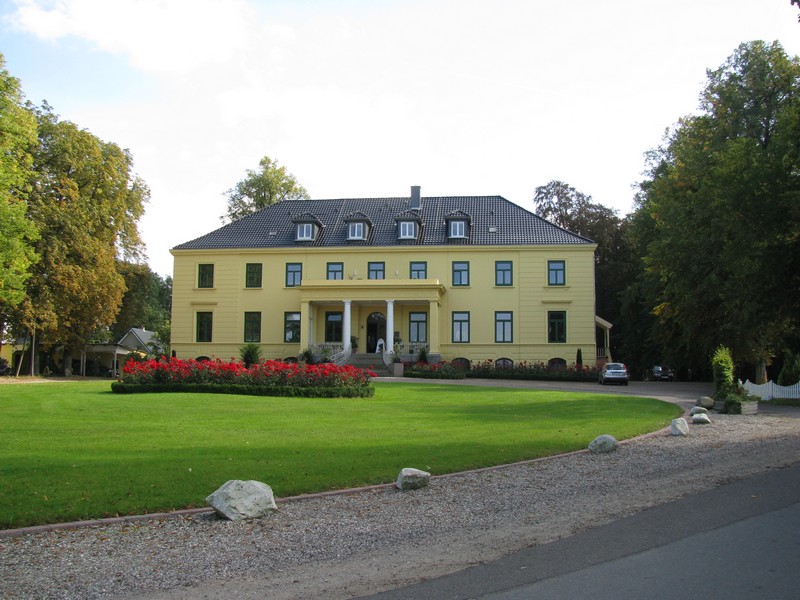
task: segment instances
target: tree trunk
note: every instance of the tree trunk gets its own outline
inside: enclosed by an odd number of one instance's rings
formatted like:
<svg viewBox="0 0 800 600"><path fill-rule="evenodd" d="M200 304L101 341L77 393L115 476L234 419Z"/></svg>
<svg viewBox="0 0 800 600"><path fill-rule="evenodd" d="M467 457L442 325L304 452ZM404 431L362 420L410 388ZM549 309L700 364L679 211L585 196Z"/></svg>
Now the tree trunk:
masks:
<svg viewBox="0 0 800 600"><path fill-rule="evenodd" d="M767 377L766 373L767 371L767 367L766 362L762 360L757 364L755 377L756 379L755 383L760 385L761 384L767 383Z"/></svg>
<svg viewBox="0 0 800 600"><path fill-rule="evenodd" d="M72 375L72 353L71 348L65 347L63 351L63 366L64 376L68 377Z"/></svg>

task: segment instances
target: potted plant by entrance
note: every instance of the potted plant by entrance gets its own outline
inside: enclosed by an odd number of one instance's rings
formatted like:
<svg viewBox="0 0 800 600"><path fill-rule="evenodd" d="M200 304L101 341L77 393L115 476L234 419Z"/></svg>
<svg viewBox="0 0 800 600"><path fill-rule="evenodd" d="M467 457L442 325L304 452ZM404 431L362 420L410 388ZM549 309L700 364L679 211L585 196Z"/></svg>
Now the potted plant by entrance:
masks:
<svg viewBox="0 0 800 600"><path fill-rule="evenodd" d="M395 352L393 355L392 362L389 366L390 373L395 377L404 377L404 365L399 354Z"/></svg>
<svg viewBox="0 0 800 600"><path fill-rule="evenodd" d="M351 336L351 348L353 353L357 352L358 346L358 337L356 336Z"/></svg>

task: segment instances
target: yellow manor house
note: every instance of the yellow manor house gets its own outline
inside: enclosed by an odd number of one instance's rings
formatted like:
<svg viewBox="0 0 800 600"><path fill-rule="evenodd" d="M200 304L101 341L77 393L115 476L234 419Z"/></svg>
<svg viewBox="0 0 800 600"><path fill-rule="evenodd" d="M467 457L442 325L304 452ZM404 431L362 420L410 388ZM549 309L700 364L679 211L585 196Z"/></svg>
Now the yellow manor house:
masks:
<svg viewBox="0 0 800 600"><path fill-rule="evenodd" d="M595 316L594 242L563 229L499 196L459 197L420 197L420 187L412 186L410 198L385 198L283 201L173 248L174 264L172 318L172 348L177 358L237 358L243 344L258 343L265 358L294 359L306 350L343 364L366 352L389 363L394 352L408 361L424 347L431 361L464 359L477 363L489 359L508 366L519 361L541 361L555 364L574 363L579 349L586 364L605 357L610 324ZM602 343L596 344L598 326Z"/></svg>

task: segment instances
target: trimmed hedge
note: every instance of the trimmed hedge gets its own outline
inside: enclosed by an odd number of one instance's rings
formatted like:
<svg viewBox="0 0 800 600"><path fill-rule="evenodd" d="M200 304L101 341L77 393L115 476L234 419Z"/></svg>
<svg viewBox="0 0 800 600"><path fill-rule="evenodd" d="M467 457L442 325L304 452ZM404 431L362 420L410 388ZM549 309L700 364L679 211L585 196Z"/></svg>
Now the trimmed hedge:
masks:
<svg viewBox="0 0 800 600"><path fill-rule="evenodd" d="M114 393L159 392L195 392L241 394L263 396L315 397L370 397L374 395L373 372L346 365L340 366L331 364L313 365L267 361L256 363L247 368L244 363L236 361L201 361L172 359L125 363L121 380L111 386Z"/></svg>
<svg viewBox="0 0 800 600"><path fill-rule="evenodd" d="M467 376L477 378L521 380L561 381L588 382L597 381L599 372L597 367L577 364L570 365L565 368L549 368L544 362L530 363L525 361L518 363L511 367L497 367L490 359L480 364L473 365Z"/></svg>
<svg viewBox="0 0 800 600"><path fill-rule="evenodd" d="M459 379L463 379L468 375L465 369L458 367L446 362L442 362L433 364L417 362L404 368L404 376L412 378L441 379L448 379L452 380Z"/></svg>
<svg viewBox="0 0 800 600"><path fill-rule="evenodd" d="M320 398L349 397L373 397L375 391L373 386L357 388L350 386L322 387L266 386L243 384L217 383L154 383L150 384L128 383L117 381L112 384L112 391L121 394L148 393L169 393L174 392L197 393L232 394L258 396Z"/></svg>

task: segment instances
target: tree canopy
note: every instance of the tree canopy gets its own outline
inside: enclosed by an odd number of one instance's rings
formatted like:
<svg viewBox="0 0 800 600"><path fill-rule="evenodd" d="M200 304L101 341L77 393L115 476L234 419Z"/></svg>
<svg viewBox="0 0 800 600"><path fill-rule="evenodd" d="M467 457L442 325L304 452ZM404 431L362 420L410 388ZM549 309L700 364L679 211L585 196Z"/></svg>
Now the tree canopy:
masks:
<svg viewBox="0 0 800 600"><path fill-rule="evenodd" d="M35 111L39 126L39 143L35 153L33 186L28 200L28 215L42 234L35 247L41 259L32 268L21 318L23 324L40 332L45 344L61 343L70 346L85 343L96 329L114 323L125 289L124 278L117 272L116 261L118 251L125 256L138 257L143 251L136 224L150 195L147 186L132 173L132 157L115 144L102 141L92 134L67 121L60 121L47 105Z"/></svg>
<svg viewBox="0 0 800 600"><path fill-rule="evenodd" d="M783 337L797 331L800 300L800 78L800 61L787 56L780 44L757 41L741 44L720 68L707 71L707 84L701 95L701 114L682 118L666 135L664 145L650 154L648 179L642 182L633 227L646 265L637 284L657 322L664 345L696 363L704 363L718 344L730 347L737 362L761 363L780 350Z"/></svg>
<svg viewBox="0 0 800 600"><path fill-rule="evenodd" d="M24 284L30 275L29 268L37 259L32 243L39 237L35 224L26 218L27 207L26 202L32 171L33 153L37 138L37 125L35 117L25 106L19 81L8 74L3 57L0 53L0 232L0 315L22 302L25 296Z"/></svg>
<svg viewBox="0 0 800 600"><path fill-rule="evenodd" d="M265 155L260 161L258 170L247 170L245 178L240 181L232 188L225 192L227 199L227 210L225 215L221 217L223 222L236 220L248 215L252 214L265 207L284 200L302 200L309 199L309 195L303 186L299 184L295 177L276 161Z"/></svg>

